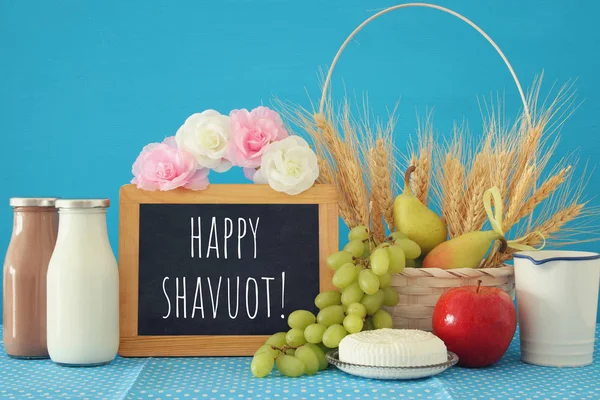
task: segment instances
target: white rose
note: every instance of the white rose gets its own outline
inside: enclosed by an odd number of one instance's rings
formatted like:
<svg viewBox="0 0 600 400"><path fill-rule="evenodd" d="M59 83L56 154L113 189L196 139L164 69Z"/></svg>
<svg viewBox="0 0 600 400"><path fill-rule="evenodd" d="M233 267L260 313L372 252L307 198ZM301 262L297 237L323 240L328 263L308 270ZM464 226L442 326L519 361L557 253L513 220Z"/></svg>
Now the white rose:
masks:
<svg viewBox="0 0 600 400"><path fill-rule="evenodd" d="M217 172L224 172L230 169L232 164L226 157L227 147L231 138L231 131L229 117L222 115L214 110L207 110L200 113L196 113L187 118L185 122L179 129L176 134L175 139L178 147L186 150L195 155L200 167L204 167L209 168Z"/></svg>
<svg viewBox="0 0 600 400"><path fill-rule="evenodd" d="M261 166L254 176L255 183L268 183L274 190L292 195L296 195L312 187L319 174L317 159L316 155L305 140L298 136L290 136L282 140L271 143L267 148L262 157Z"/></svg>

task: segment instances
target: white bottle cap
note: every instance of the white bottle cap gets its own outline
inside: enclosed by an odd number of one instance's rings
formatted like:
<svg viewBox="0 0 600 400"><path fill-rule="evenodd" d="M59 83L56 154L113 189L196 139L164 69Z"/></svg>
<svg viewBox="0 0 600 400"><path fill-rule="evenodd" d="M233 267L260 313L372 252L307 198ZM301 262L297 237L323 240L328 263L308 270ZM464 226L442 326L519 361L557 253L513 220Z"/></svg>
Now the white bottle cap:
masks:
<svg viewBox="0 0 600 400"><path fill-rule="evenodd" d="M58 199L55 204L56 208L65 209L73 209L96 208L106 208L110 206L110 199Z"/></svg>

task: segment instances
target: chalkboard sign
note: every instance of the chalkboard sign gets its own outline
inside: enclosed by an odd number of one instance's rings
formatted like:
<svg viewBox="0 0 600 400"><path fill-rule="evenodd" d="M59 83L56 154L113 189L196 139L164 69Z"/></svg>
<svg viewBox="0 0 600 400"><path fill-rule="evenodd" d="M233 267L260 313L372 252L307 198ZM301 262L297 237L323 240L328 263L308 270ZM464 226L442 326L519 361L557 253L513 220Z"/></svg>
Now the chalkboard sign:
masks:
<svg viewBox="0 0 600 400"><path fill-rule="evenodd" d="M121 188L119 257L121 309L121 341L119 353L124 356L250 355L274 332L287 330L287 315L295 309L314 309L313 299L321 290L331 289L331 271L324 264L326 256L337 249L337 199L335 189L329 185L317 185L299 196L290 196L276 192L266 185L212 185L205 191L195 192L182 189L168 192L150 192L138 190L133 184Z"/></svg>

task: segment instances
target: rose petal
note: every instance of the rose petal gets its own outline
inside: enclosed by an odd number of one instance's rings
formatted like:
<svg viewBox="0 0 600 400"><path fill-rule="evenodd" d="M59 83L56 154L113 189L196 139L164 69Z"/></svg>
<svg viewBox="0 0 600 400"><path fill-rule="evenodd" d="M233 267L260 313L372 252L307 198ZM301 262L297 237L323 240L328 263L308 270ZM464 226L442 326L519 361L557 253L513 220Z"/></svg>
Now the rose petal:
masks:
<svg viewBox="0 0 600 400"><path fill-rule="evenodd" d="M202 168L197 170L194 174L184 186L186 188L192 190L203 190L207 188L209 184L208 176L209 170L204 168Z"/></svg>
<svg viewBox="0 0 600 400"><path fill-rule="evenodd" d="M254 175L254 183L257 184L265 184L269 183L265 176L264 175L261 169L257 170L256 169L256 173Z"/></svg>
<svg viewBox="0 0 600 400"><path fill-rule="evenodd" d="M257 171L255 168L243 168L244 176L248 179L252 181L254 181L254 177Z"/></svg>
<svg viewBox="0 0 600 400"><path fill-rule="evenodd" d="M173 148L177 148L178 147L175 136L171 136L165 138L162 143L167 145Z"/></svg>

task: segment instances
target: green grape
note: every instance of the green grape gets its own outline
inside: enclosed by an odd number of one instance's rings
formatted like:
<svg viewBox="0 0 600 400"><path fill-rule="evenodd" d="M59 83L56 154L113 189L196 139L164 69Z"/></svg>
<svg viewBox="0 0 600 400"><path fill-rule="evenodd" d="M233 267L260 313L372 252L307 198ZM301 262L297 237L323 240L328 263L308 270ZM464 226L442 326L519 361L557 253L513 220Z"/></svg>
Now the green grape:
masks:
<svg viewBox="0 0 600 400"><path fill-rule="evenodd" d="M322 351L326 354L332 349L326 346L322 343L320 343L316 345L320 348L321 348Z"/></svg>
<svg viewBox="0 0 600 400"><path fill-rule="evenodd" d="M379 289L380 285L377 275L373 273L370 269L365 269L360 272L358 279L358 282L360 286L364 293L368 294L372 294L376 293Z"/></svg>
<svg viewBox="0 0 600 400"><path fill-rule="evenodd" d="M272 370L274 366L274 358L267 352L260 352L255 354L252 360L251 365L251 372L255 377L260 378L264 377L269 374Z"/></svg>
<svg viewBox="0 0 600 400"><path fill-rule="evenodd" d="M286 345L286 336L287 332L278 332L269 337L265 343L266 344L281 348L285 345Z"/></svg>
<svg viewBox="0 0 600 400"><path fill-rule="evenodd" d="M368 315L372 315L376 313L380 309L383 304L384 298L384 294L382 290L378 290L375 294L369 295L364 296L361 302L365 307Z"/></svg>
<svg viewBox="0 0 600 400"><path fill-rule="evenodd" d="M378 310L372 317L373 324L376 329L391 328L393 328L393 321L391 316L387 311L383 310Z"/></svg>
<svg viewBox="0 0 600 400"><path fill-rule="evenodd" d="M377 249L386 248L390 246L391 245L387 242L383 242L379 244L376 248Z"/></svg>
<svg viewBox="0 0 600 400"><path fill-rule="evenodd" d="M399 301L399 296L397 292L393 287L389 286L383 289L384 298L383 303L383 305L389 307L393 307L397 305Z"/></svg>
<svg viewBox="0 0 600 400"><path fill-rule="evenodd" d="M327 328L326 326L321 324L316 323L310 325L305 328L304 333L305 338L307 342L315 344L322 342L322 338L324 333Z"/></svg>
<svg viewBox="0 0 600 400"><path fill-rule="evenodd" d="M357 276L357 278L359 273L360 275L360 272L365 268L360 264L356 264Z"/></svg>
<svg viewBox="0 0 600 400"><path fill-rule="evenodd" d="M343 326L348 333L356 333L361 331L363 327L363 319L357 315L355 314L350 314L345 317L343 322Z"/></svg>
<svg viewBox="0 0 600 400"><path fill-rule="evenodd" d="M353 282L353 283L344 289L343 290L341 296L341 300L342 304L346 306L352 303L357 303L361 301L364 295L363 291L357 282Z"/></svg>
<svg viewBox="0 0 600 400"><path fill-rule="evenodd" d="M276 358L281 352L280 350L272 349L274 348L270 345L267 344L263 345L256 351L255 355L260 353L263 352L269 353L273 358Z"/></svg>
<svg viewBox="0 0 600 400"><path fill-rule="evenodd" d="M355 239L348 242L345 246L343 250L349 253L353 255L351 256L357 257L361 256L364 251L364 245L362 241L360 240Z"/></svg>
<svg viewBox="0 0 600 400"><path fill-rule="evenodd" d="M326 263L330 269L337 270L341 266L345 264L353 261L352 254L345 251L339 251L329 255L326 260Z"/></svg>
<svg viewBox="0 0 600 400"><path fill-rule="evenodd" d="M346 287L356 280L357 276L357 270L354 264L348 263L340 267L335 273L332 280L333 285L340 289L342 289Z"/></svg>
<svg viewBox="0 0 600 400"><path fill-rule="evenodd" d="M356 315L362 319L366 317L367 313L366 309L364 305L358 302L349 305L346 311L347 316L348 315Z"/></svg>
<svg viewBox="0 0 600 400"><path fill-rule="evenodd" d="M403 271L405 267L406 263L406 257L403 248L399 245L392 245L387 248L388 253L390 262L389 266L390 272L395 273L399 273Z"/></svg>
<svg viewBox="0 0 600 400"><path fill-rule="evenodd" d="M372 318L368 317L370 318L366 318L364 324L363 331L374 330L375 328L372 321Z"/></svg>
<svg viewBox="0 0 600 400"><path fill-rule="evenodd" d="M388 272L386 273L378 276L378 277L380 284L380 288L382 289L390 286L391 282L391 276L390 272Z"/></svg>
<svg viewBox="0 0 600 400"><path fill-rule="evenodd" d="M309 311L305 310L297 310L293 312L288 316L288 325L292 328L303 330L309 325L315 323L315 315Z"/></svg>
<svg viewBox="0 0 600 400"><path fill-rule="evenodd" d="M332 305L339 305L341 300L341 295L340 291L336 290L330 290L321 293L316 296L314 304L317 308L322 309Z"/></svg>
<svg viewBox="0 0 600 400"><path fill-rule="evenodd" d="M299 359L294 356L288 355L283 355L276 360L276 365L279 372L284 375L290 377L298 377L304 374L305 367L304 363Z"/></svg>
<svg viewBox="0 0 600 400"><path fill-rule="evenodd" d="M389 257L388 251L384 248L381 248L374 250L370 256L370 260L371 270L377 275L382 275L388 272L390 262Z"/></svg>
<svg viewBox="0 0 600 400"><path fill-rule="evenodd" d="M363 240L367 240L369 238L369 234L367 228L364 226L360 225L355 227L351 229L348 235L348 240L353 240L357 239L363 241Z"/></svg>
<svg viewBox="0 0 600 400"><path fill-rule="evenodd" d="M292 328L287 332L286 337L286 341L289 346L295 347L300 346L306 343L307 342L304 335L304 329Z"/></svg>
<svg viewBox="0 0 600 400"><path fill-rule="evenodd" d="M417 243L409 239L399 239L394 242L395 244L401 246L404 251L406 259L417 259L421 254L421 249Z"/></svg>
<svg viewBox="0 0 600 400"><path fill-rule="evenodd" d="M323 336L323 344L330 348L337 348L340 342L347 334L347 332L343 326L339 324L335 324L328 327Z"/></svg>
<svg viewBox="0 0 600 400"><path fill-rule="evenodd" d="M406 259L405 266L407 268L416 268L417 266L415 260L410 259Z"/></svg>
<svg viewBox="0 0 600 400"><path fill-rule="evenodd" d="M333 305L335 306L330 306L323 309L318 313L317 318L317 322L327 327L336 324L341 324L344 318L344 308L340 305Z"/></svg>
<svg viewBox="0 0 600 400"><path fill-rule="evenodd" d="M293 349L289 348L291 349L287 349L285 353L286 355L290 355L291 356L295 355L295 351L297 350Z"/></svg>
<svg viewBox="0 0 600 400"><path fill-rule="evenodd" d="M364 242L364 250L361 256L361 257L366 258L368 258L370 254L371 250L371 247L369 242L367 241L368 242Z"/></svg>
<svg viewBox="0 0 600 400"><path fill-rule="evenodd" d="M319 370L323 370L327 368L328 364L328 362L326 358L325 353L321 347L315 344L308 343L303 346L304 347L308 347L312 349L316 355L318 359L319 363Z"/></svg>
<svg viewBox="0 0 600 400"><path fill-rule="evenodd" d="M295 357L302 361L305 367L305 371L304 372L308 375L312 375L318 372L320 363L318 358L314 351L311 348L304 346L297 348L295 353Z"/></svg>
<svg viewBox="0 0 600 400"><path fill-rule="evenodd" d="M399 231L394 231L396 232L392 232L390 236L393 241L401 239L407 239L408 237L407 235Z"/></svg>

